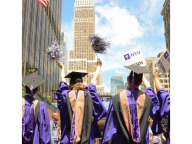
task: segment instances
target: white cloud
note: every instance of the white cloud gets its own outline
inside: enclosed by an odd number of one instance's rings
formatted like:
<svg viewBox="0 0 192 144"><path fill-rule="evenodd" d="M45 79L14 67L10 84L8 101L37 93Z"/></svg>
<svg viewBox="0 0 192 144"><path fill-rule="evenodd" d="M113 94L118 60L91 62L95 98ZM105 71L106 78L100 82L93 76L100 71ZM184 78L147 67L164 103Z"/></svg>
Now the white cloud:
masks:
<svg viewBox="0 0 192 144"><path fill-rule="evenodd" d="M102 3L104 1L102 0L94 0L95 5L97 3Z"/></svg>
<svg viewBox="0 0 192 144"><path fill-rule="evenodd" d="M105 92L110 92L110 88L108 87L104 84L103 84Z"/></svg>
<svg viewBox="0 0 192 144"><path fill-rule="evenodd" d="M95 8L96 16L96 23L95 21L96 29L96 33L98 33L102 36L107 38L113 45L124 46L126 46L130 44L133 44L135 39L141 37L143 33L143 30L135 16L130 14L128 10L125 8L121 8L112 2L109 4L104 5L100 6L96 6Z"/></svg>
<svg viewBox="0 0 192 144"><path fill-rule="evenodd" d="M159 29L159 26L158 26L154 23L157 17L157 15L161 15L161 10L162 12L164 0L143 0L141 1L140 2L140 6L136 12L139 16L139 18L143 21L142 26L146 32L145 33L149 32L149 31L153 33L151 34L157 34ZM162 18L163 20L163 17Z"/></svg>
<svg viewBox="0 0 192 144"><path fill-rule="evenodd" d="M120 74L126 74L128 73L120 70L115 70L115 73Z"/></svg>
<svg viewBox="0 0 192 144"><path fill-rule="evenodd" d="M157 31L160 36L161 34L164 38L164 31L165 33L164 27L164 23L162 23L162 24L158 29Z"/></svg>
<svg viewBox="0 0 192 144"><path fill-rule="evenodd" d="M126 8L117 6L115 3L111 2L111 3L104 5L100 5L95 7L95 13L96 11L95 19L96 33L102 35L100 36L104 37L108 39L106 40L111 42L111 46L108 50L106 55L99 55L99 57L103 62L103 64L102 71L106 71L121 68L124 66L124 62L122 57L122 53L127 51L131 49L127 47L136 44L136 40L142 36L144 31L140 25L137 19L133 14L132 16Z"/></svg>

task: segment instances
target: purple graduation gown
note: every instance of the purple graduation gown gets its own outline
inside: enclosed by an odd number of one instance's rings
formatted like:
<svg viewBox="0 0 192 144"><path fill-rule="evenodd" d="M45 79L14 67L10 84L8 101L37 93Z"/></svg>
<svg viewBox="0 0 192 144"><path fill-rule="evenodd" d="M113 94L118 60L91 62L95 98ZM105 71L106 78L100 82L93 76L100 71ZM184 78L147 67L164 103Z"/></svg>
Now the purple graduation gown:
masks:
<svg viewBox="0 0 192 144"><path fill-rule="evenodd" d="M34 129L32 141L29 143L36 144L41 144L41 140L43 144L50 144L51 137L50 128L50 123L49 116L45 103L41 102L40 101L40 106L39 113L35 128ZM33 99L30 95L25 95L25 108L24 115L22 121L23 121L23 125L24 127L29 123L30 119L30 111ZM22 126L22 139L24 134L27 138L26 134L28 129L24 130Z"/></svg>
<svg viewBox="0 0 192 144"><path fill-rule="evenodd" d="M161 118L166 118L167 114L168 116L168 120L167 133L167 137L166 144L170 144L170 93L169 93L163 88L162 88L158 90L157 94L160 104L160 108L159 112L160 111L159 113Z"/></svg>
<svg viewBox="0 0 192 144"><path fill-rule="evenodd" d="M67 106L66 97L68 93L70 90L68 85L64 82L60 82L60 84L59 88L56 92L55 97L57 99L58 103L58 107L60 111L61 127L61 137L60 144L70 144L70 134L71 128L69 116ZM86 91L88 91L92 99L93 105L93 115L94 119L92 123L92 125L90 137L90 144L94 144L94 138L102 137L101 136L101 135L97 122L104 117L108 116L107 115L107 111L100 98L96 90L96 86L92 83L83 89ZM77 93L76 94L77 96ZM73 129L72 130L73 132Z"/></svg>
<svg viewBox="0 0 192 144"><path fill-rule="evenodd" d="M107 144L112 138L112 144L127 144L126 139L122 131L117 118L114 108L113 109L112 99L111 99L108 111L109 111L107 116L105 124L103 133L102 144ZM159 109L159 101L156 94L152 88L150 87L146 89L145 88L145 93L150 97L151 101L151 106L150 115L153 119L154 118L156 113ZM136 103L138 95L139 90L134 90L134 91L131 96L135 98L131 101L129 101L129 105L134 104ZM149 132L148 125L145 133L145 137L143 141L143 144L149 144ZM127 95L130 93L129 89L128 91L127 89ZM159 125L156 125L156 127L159 127Z"/></svg>

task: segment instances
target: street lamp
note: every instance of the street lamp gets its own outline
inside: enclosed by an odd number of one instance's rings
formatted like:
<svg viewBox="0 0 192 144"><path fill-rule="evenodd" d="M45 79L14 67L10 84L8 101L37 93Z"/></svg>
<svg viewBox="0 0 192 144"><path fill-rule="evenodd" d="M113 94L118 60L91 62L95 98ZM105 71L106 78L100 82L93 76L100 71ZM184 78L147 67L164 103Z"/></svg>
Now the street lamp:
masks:
<svg viewBox="0 0 192 144"><path fill-rule="evenodd" d="M51 90L55 96L56 91L57 90Z"/></svg>
<svg viewBox="0 0 192 144"><path fill-rule="evenodd" d="M30 74L35 72L39 69L35 68L27 68L27 70Z"/></svg>

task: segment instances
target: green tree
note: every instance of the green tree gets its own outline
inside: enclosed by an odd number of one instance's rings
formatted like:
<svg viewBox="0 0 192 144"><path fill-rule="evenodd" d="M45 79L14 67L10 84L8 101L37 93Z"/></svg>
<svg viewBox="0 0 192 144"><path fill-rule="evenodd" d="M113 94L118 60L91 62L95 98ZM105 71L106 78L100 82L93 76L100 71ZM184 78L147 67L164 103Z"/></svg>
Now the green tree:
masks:
<svg viewBox="0 0 192 144"><path fill-rule="evenodd" d="M51 101L51 96L47 96L47 99L50 103Z"/></svg>
<svg viewBox="0 0 192 144"><path fill-rule="evenodd" d="M24 89L25 83L22 83L22 96L26 95L25 94L25 90Z"/></svg>

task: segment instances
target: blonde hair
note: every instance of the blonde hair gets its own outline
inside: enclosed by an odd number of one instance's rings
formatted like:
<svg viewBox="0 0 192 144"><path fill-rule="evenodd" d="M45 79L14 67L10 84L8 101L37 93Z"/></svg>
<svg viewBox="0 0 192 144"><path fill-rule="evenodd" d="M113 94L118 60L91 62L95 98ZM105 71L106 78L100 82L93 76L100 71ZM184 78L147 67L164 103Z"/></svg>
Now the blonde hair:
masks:
<svg viewBox="0 0 192 144"><path fill-rule="evenodd" d="M84 84L82 83L77 83L75 84L70 84L69 86L71 91L72 90L83 90L84 88Z"/></svg>

